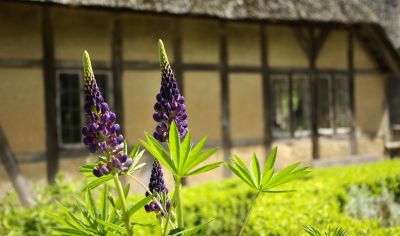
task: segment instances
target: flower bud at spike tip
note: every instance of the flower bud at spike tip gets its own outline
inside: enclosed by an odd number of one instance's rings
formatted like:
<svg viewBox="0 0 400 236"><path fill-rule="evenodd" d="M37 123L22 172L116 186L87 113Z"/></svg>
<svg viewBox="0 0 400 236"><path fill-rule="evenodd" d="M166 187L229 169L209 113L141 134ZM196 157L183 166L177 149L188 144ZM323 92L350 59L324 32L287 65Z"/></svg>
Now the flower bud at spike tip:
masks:
<svg viewBox="0 0 400 236"><path fill-rule="evenodd" d="M132 162L132 159L126 164L127 158L121 160L115 158L126 153L122 153L123 148L121 148L117 145L123 143L124 137L120 132L120 125L116 123L116 115L110 111L109 106L102 95L95 79L89 55L87 51L84 51L83 56L84 93L85 100L84 111L87 117L86 124L82 129L83 141L90 151L91 152L108 158L107 163L99 162L97 166L93 170L93 174L97 177L109 174L113 169L117 169L118 172L126 171Z"/></svg>

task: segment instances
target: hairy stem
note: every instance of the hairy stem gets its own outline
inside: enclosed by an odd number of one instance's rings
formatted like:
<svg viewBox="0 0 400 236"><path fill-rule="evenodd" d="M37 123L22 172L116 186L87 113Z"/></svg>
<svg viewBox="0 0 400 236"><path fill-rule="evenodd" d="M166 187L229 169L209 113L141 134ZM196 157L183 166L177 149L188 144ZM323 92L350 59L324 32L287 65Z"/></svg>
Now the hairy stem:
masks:
<svg viewBox="0 0 400 236"><path fill-rule="evenodd" d="M119 197L122 207L124 221L126 230L127 230L127 234L128 236L132 236L133 234L133 230L131 226L130 225L130 218L128 214L127 204L126 201L122 186L118 176L118 173L115 173L114 176L114 181L117 188Z"/></svg>
<svg viewBox="0 0 400 236"><path fill-rule="evenodd" d="M184 224L183 220L182 203L181 184L181 179L178 177L176 177L175 180L175 194L176 208L177 220L177 224L178 228L183 228Z"/></svg>
<svg viewBox="0 0 400 236"><path fill-rule="evenodd" d="M259 191L253 199L249 208L247 211L246 216L245 216L243 224L239 233L239 236L241 236L243 234L245 227L246 226L250 215L252 211L253 207L255 204L255 203L261 192Z"/></svg>

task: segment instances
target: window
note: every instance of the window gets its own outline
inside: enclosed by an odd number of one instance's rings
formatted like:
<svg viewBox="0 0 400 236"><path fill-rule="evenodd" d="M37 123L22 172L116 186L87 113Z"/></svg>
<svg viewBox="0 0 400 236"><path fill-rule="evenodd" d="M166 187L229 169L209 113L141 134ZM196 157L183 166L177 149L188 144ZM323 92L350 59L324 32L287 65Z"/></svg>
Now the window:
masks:
<svg viewBox="0 0 400 236"><path fill-rule="evenodd" d="M348 114L349 98L348 83L346 74L342 73L320 73L317 80L318 100L318 132L322 135L343 134L348 132L349 121Z"/></svg>
<svg viewBox="0 0 400 236"><path fill-rule="evenodd" d="M272 135L277 138L296 137L307 135L309 132L309 109L308 82L306 74L300 73L283 73L281 74L272 74L271 78L272 100L271 98L272 122Z"/></svg>
<svg viewBox="0 0 400 236"><path fill-rule="evenodd" d="M79 71L61 71L57 73L58 93L58 124L60 145L81 144L81 127L84 119L83 108L83 86L82 73ZM96 80L101 91L106 100L112 105L111 90L111 86L110 73L105 72L96 74Z"/></svg>
<svg viewBox="0 0 400 236"><path fill-rule="evenodd" d="M272 98L270 103L272 119L271 128L273 137L278 138L289 138L306 136L310 134L311 121L310 112L310 104L309 77L306 72L288 72L286 73L272 73L270 82ZM347 75L343 72L331 72L327 73L318 73L317 80L317 93L318 105L317 109L318 115L318 132L322 135L331 135L347 133L349 124L348 113L349 100Z"/></svg>

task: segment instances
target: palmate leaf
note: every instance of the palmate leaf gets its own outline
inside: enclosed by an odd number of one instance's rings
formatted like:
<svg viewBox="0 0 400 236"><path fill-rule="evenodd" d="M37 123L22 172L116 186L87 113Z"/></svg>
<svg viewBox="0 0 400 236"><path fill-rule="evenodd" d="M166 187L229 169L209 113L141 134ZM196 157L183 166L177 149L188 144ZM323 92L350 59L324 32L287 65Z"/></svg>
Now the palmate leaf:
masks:
<svg viewBox="0 0 400 236"><path fill-rule="evenodd" d="M231 159L232 164L226 163L226 166L237 176L243 181L251 187L259 192L274 193L292 192L294 190L271 190L271 189L294 180L299 178L309 173L310 172L309 167L305 167L296 169L300 164L300 162L295 163L288 166L283 169L274 175L274 166L276 159L277 148L275 147L271 152L265 163L263 171L261 175L261 169L258 158L254 152L251 162L249 166L246 166L239 156L234 155Z"/></svg>
<svg viewBox="0 0 400 236"><path fill-rule="evenodd" d="M95 188L100 185L114 178L113 177L110 173L109 175L105 175L99 178L96 178L90 182L84 187L82 191L86 191L87 189L91 189Z"/></svg>
<svg viewBox="0 0 400 236"><path fill-rule="evenodd" d="M154 193L150 195L142 199L142 200L138 202L134 205L128 207L128 215L129 217L135 213L140 209L141 209L149 202L154 198L155 194L156 193Z"/></svg>
<svg viewBox="0 0 400 236"><path fill-rule="evenodd" d="M222 162L217 162L193 169L204 162L217 152L217 148L212 149L205 151L202 150L206 142L207 138L203 138L198 144L192 147L191 142L191 134L189 130L182 142L180 139L177 127L173 121L170 128L168 143L168 150L165 149L155 138L148 134L144 135L146 136L147 142L140 140L140 142L144 148L148 150L156 159L172 172L174 176L180 178L199 174L219 167Z"/></svg>

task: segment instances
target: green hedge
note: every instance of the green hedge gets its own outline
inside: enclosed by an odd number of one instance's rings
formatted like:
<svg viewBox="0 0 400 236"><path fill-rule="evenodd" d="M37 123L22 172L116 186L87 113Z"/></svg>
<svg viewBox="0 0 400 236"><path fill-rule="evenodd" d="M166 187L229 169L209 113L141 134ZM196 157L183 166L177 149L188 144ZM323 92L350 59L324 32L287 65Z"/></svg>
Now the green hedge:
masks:
<svg viewBox="0 0 400 236"><path fill-rule="evenodd" d="M314 170L312 174L301 180L288 184L285 188L296 189L295 193L277 194L265 194L259 199L251 217L245 235L303 235L303 225L312 225L321 230L340 225L352 235L400 235L400 227L383 228L377 220L359 220L343 215L343 209L348 197L346 192L352 185L366 185L374 193L379 195L383 180L387 187L399 197L400 193L400 160L392 160L379 163L358 165L347 167L323 168ZM236 235L240 228L247 207L254 193L236 179L216 182L183 189L186 222L191 226L214 219L207 229L207 235ZM0 203L0 235L49 235L55 223L46 213L50 212L55 213L59 210L53 202L53 197L67 206L72 203L72 194L77 195L72 184L61 183L54 188L40 188L40 205L34 209L26 210L19 207L15 194L10 195ZM133 217L140 223L156 224L155 216L142 211ZM135 235L148 235L156 233L137 226ZM131 196L130 201L138 200L139 196Z"/></svg>

